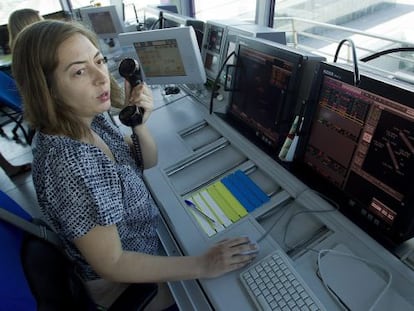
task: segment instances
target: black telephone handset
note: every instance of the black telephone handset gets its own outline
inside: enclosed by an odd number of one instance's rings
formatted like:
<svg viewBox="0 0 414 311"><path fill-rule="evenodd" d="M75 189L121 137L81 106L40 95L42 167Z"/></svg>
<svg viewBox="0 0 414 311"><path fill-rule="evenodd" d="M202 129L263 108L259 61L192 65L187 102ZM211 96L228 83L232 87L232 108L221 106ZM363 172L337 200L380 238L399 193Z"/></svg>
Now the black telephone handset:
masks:
<svg viewBox="0 0 414 311"><path fill-rule="evenodd" d="M135 59L127 58L122 60L119 66L119 72L121 76L127 80L130 84L132 88L142 83L142 76L140 67L138 63ZM142 118L144 113L144 109L142 107L138 107L134 105L128 105L120 111L119 115L119 119L124 125L128 126L133 127L142 123Z"/></svg>

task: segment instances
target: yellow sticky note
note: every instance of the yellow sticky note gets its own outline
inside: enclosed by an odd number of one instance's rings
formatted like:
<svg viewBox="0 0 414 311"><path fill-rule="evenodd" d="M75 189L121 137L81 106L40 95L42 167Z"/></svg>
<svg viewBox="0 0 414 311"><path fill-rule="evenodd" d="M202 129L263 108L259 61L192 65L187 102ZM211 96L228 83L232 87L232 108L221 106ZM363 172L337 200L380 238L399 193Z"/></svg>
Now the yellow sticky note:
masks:
<svg viewBox="0 0 414 311"><path fill-rule="evenodd" d="M248 212L225 186L220 180L219 182L217 182L212 185L218 192L225 202L227 202L227 206L232 209L235 213L241 217L247 216Z"/></svg>

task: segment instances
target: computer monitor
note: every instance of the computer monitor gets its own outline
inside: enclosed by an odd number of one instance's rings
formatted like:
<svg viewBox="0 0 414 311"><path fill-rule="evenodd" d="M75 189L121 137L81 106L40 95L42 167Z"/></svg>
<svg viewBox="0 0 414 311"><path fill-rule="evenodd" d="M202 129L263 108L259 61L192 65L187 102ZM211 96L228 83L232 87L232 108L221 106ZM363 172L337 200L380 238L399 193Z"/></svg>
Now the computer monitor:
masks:
<svg viewBox="0 0 414 311"><path fill-rule="evenodd" d="M286 37L284 32L280 32L273 28L267 27L238 20L209 20L205 26L205 36L203 37L204 41L202 45L202 55L208 79L215 80L228 55L232 53L235 49L235 45L237 40L237 36L255 37L268 40L282 44L286 44ZM219 77L222 79L218 82L222 83L224 77ZM232 64L232 59L227 62Z"/></svg>
<svg viewBox="0 0 414 311"><path fill-rule="evenodd" d="M269 154L273 159L278 159L278 155L296 115L300 114L303 103L307 102L310 93L311 83L315 70L323 58L303 51L293 49L281 44L257 38L252 38L240 36L236 44L236 66L232 76L231 91L228 108L225 115L226 119L242 133Z"/></svg>
<svg viewBox="0 0 414 311"><path fill-rule="evenodd" d="M398 243L414 235L414 97L414 89L385 78L379 77L367 72L361 74L359 86L354 85L354 74L351 66L323 63L319 70L315 86L315 100L312 109L307 112L308 120L304 125L305 136L300 144L298 162L309 169L308 178L319 191L329 191L341 204L341 210L348 215L384 243Z"/></svg>
<svg viewBox="0 0 414 311"><path fill-rule="evenodd" d="M109 6L91 7L80 8L79 11L82 19L82 23L95 32L100 39L113 39L118 37L118 35L124 31L123 24L120 18L114 5Z"/></svg>
<svg viewBox="0 0 414 311"><path fill-rule="evenodd" d="M147 6L144 12L152 14L157 17L150 27L153 29L167 28L187 26L192 26L194 29L196 35L197 41L200 50L201 52L201 48L203 39L205 25L204 21L180 14L175 10L171 9L175 6L165 5L160 5L156 7ZM162 20L159 19L162 18Z"/></svg>
<svg viewBox="0 0 414 311"><path fill-rule="evenodd" d="M127 33L120 34L119 38L121 46L124 51L124 56L129 57L137 58L143 72L143 77L147 84L200 84L205 83L206 77L194 29L189 26L184 27L179 27Z"/></svg>
<svg viewBox="0 0 414 311"><path fill-rule="evenodd" d="M223 58L223 53L227 32L227 25L231 23L230 21L223 22L221 21L207 21L205 28L203 39L202 48L201 52L204 65L206 72L208 78L214 81L218 74L222 64ZM233 21L233 23L237 23L237 21Z"/></svg>

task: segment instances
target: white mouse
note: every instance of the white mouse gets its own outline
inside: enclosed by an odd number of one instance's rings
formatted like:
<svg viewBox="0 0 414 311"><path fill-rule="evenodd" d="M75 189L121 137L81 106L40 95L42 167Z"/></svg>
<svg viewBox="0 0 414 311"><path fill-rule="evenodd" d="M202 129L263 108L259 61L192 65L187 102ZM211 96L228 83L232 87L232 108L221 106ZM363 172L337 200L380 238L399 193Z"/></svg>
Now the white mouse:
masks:
<svg viewBox="0 0 414 311"><path fill-rule="evenodd" d="M246 238L250 239L244 244L253 244L255 245L255 249L251 249L244 251L240 252L239 255L248 255L255 254L259 253L259 244L253 240L249 237Z"/></svg>

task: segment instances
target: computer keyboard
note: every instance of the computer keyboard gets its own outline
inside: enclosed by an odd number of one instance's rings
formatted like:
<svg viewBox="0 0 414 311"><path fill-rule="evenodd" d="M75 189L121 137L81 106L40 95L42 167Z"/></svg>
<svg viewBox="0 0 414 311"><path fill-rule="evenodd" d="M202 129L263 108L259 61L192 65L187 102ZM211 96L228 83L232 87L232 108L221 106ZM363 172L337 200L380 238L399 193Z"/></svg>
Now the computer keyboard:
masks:
<svg viewBox="0 0 414 311"><path fill-rule="evenodd" d="M251 266L240 274L241 281L258 308L262 310L310 310L314 311L319 310L326 310L323 306L293 267L288 260L285 254L281 250L276 250L267 256Z"/></svg>

